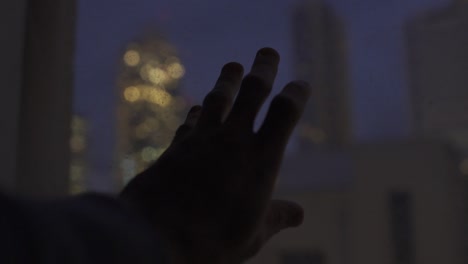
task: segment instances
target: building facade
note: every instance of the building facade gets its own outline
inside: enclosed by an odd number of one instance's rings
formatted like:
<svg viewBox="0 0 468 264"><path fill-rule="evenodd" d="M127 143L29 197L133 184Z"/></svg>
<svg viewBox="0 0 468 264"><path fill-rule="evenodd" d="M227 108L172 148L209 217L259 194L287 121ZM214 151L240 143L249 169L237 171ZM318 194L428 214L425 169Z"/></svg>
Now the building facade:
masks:
<svg viewBox="0 0 468 264"><path fill-rule="evenodd" d="M420 137L444 139L459 147L461 151L468 152L468 76L467 72L468 66L468 3L464 1L457 1L447 7L427 12L409 21L406 26L406 31L409 61L408 67L412 101L414 112L414 127L415 135Z"/></svg>
<svg viewBox="0 0 468 264"><path fill-rule="evenodd" d="M300 127L301 146L319 145L338 146L348 143L350 139L350 118L349 113L347 51L343 22L324 1L315 0L313 1L305 1L295 8L292 18L293 46L295 78L310 82L312 89L312 95L305 112Z"/></svg>

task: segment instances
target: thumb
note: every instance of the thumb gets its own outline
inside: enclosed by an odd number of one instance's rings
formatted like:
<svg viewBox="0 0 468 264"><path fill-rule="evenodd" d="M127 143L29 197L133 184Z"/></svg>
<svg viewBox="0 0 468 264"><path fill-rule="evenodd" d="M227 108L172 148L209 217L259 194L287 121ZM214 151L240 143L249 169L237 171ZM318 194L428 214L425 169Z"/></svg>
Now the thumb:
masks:
<svg viewBox="0 0 468 264"><path fill-rule="evenodd" d="M294 202L290 201L282 200L272 200L267 211L265 227L266 234L265 232L266 239L270 239L274 235L284 229L292 227L296 227L302 224L304 216L304 211L302 207L298 204Z"/></svg>
<svg viewBox="0 0 468 264"><path fill-rule="evenodd" d="M266 216L264 224L261 229L260 235L255 237L253 244L249 248L245 255L245 260L255 255L264 245L269 239L282 230L291 227L296 227L303 223L304 213L303 209L300 205L296 203L291 201L281 200L271 200L268 207Z"/></svg>

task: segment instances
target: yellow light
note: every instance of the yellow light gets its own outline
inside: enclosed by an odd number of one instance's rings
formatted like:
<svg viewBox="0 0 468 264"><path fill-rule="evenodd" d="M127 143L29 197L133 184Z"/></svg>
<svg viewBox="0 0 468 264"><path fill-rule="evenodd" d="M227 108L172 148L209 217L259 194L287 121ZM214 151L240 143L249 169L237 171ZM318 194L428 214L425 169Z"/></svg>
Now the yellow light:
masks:
<svg viewBox="0 0 468 264"><path fill-rule="evenodd" d="M165 71L163 69L156 67L157 68L153 68L149 69L148 74L148 80L154 84L158 85L161 84L162 84L168 81L169 77Z"/></svg>
<svg viewBox="0 0 468 264"><path fill-rule="evenodd" d="M149 134L147 129L144 127L140 125L141 126L138 126L135 130L135 136L140 139L142 139L147 138Z"/></svg>
<svg viewBox="0 0 468 264"><path fill-rule="evenodd" d="M71 194L77 194L82 192L85 191L84 174L84 169L82 166L78 165L71 165L70 168L70 181L69 190Z"/></svg>
<svg viewBox="0 0 468 264"><path fill-rule="evenodd" d="M124 61L126 64L127 65L131 67L137 66L140 62L141 59L140 56L139 52L134 50L128 50L124 55Z"/></svg>
<svg viewBox="0 0 468 264"><path fill-rule="evenodd" d="M130 101L128 102L133 102L137 101L140 97L141 96L140 91L137 87L133 86L129 86L131 87L127 87L124 91L124 96L125 100Z"/></svg>
<svg viewBox="0 0 468 264"><path fill-rule="evenodd" d="M86 148L86 144L85 139L81 136L73 136L70 140L70 147L72 152L74 153L78 153L82 151Z"/></svg>
<svg viewBox="0 0 468 264"><path fill-rule="evenodd" d="M83 174L83 167L78 165L71 165L70 170L70 180L73 182L78 182L82 180Z"/></svg>
<svg viewBox="0 0 468 264"><path fill-rule="evenodd" d="M80 187L82 186L76 185L72 185L70 188L70 194L75 195L79 194L85 191L84 188Z"/></svg>
<svg viewBox="0 0 468 264"><path fill-rule="evenodd" d="M173 63L177 63L181 61L180 60L179 58L174 56L171 56L169 57L163 62L167 65L169 65Z"/></svg>
<svg viewBox="0 0 468 264"><path fill-rule="evenodd" d="M175 116L170 116L170 117L166 119L166 125L169 130L175 131L177 129L181 122L181 120Z"/></svg>
<svg viewBox="0 0 468 264"><path fill-rule="evenodd" d="M148 118L141 124L137 126L135 130L135 134L137 138L142 139L149 137L150 134L159 127L159 124L157 120L153 118Z"/></svg>
<svg viewBox="0 0 468 264"><path fill-rule="evenodd" d="M86 126L85 121L81 118L77 116L73 116L72 121L71 127L72 131L76 132L77 133L84 132L86 128Z"/></svg>
<svg viewBox="0 0 468 264"><path fill-rule="evenodd" d="M153 147L146 147L142 150L141 154L142 160L145 162L150 162L154 161L161 155L163 151L161 148L157 149Z"/></svg>
<svg viewBox="0 0 468 264"><path fill-rule="evenodd" d="M468 175L468 158L464 160L460 163L459 168L462 173L462 174L467 175Z"/></svg>
<svg viewBox="0 0 468 264"><path fill-rule="evenodd" d="M144 122L143 124L151 131L157 130L158 129L160 125L158 120L154 118L147 118Z"/></svg>
<svg viewBox="0 0 468 264"><path fill-rule="evenodd" d="M177 62L174 63L171 63L167 68L167 69L169 76L175 79L178 79L184 76L185 72L184 66Z"/></svg>
<svg viewBox="0 0 468 264"><path fill-rule="evenodd" d="M139 86L139 90L141 99L144 100L149 101L149 99L151 96L150 91L151 93L152 87L146 86Z"/></svg>
<svg viewBox="0 0 468 264"><path fill-rule="evenodd" d="M172 99L171 95L163 90L162 89L154 88L150 90L148 99L149 101L162 107L166 107L167 106L171 103Z"/></svg>
<svg viewBox="0 0 468 264"><path fill-rule="evenodd" d="M139 71L141 79L146 80L148 80L148 73L151 68L152 67L148 64L143 65L140 69L140 73Z"/></svg>
<svg viewBox="0 0 468 264"><path fill-rule="evenodd" d="M123 179L125 184L129 182L135 175L137 173L136 168L136 163L134 159L130 158L126 158L122 160L120 165L123 175Z"/></svg>

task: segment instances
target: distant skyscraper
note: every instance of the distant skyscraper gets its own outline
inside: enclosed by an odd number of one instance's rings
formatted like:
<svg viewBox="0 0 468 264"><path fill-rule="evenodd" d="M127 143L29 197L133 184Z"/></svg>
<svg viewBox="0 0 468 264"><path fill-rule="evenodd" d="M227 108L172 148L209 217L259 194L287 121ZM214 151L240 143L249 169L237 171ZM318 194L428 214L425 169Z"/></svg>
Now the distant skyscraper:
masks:
<svg viewBox="0 0 468 264"><path fill-rule="evenodd" d="M468 150L468 10L468 3L464 1L459 1L445 8L432 11L410 21L407 26L407 32L409 63L409 77L411 84L411 91L414 114L414 129L417 136L449 140L461 149Z"/></svg>
<svg viewBox="0 0 468 264"><path fill-rule="evenodd" d="M119 184L122 185L157 159L169 145L176 130L183 120L186 108L186 102L178 90L180 80L184 74L184 68L177 56L175 48L159 35L154 35L129 45L122 56L123 68L118 81L119 104L117 116L118 130L118 138L117 157L119 165Z"/></svg>
<svg viewBox="0 0 468 264"><path fill-rule="evenodd" d="M71 129L70 148L71 152L70 161L70 171L69 190L71 194L75 194L80 193L85 191L87 187L86 184L86 175L88 175L89 164L88 155L89 126L87 120L83 117L79 115L73 115L72 118Z"/></svg>
<svg viewBox="0 0 468 264"><path fill-rule="evenodd" d="M343 24L330 7L322 1L305 1L305 2L297 6L293 14L294 62L296 78L308 81L312 86L313 90L311 99L303 117L303 122L300 128L300 136L302 142L301 146L322 144L340 146L350 141L350 127L348 103L348 87L346 51L346 47Z"/></svg>

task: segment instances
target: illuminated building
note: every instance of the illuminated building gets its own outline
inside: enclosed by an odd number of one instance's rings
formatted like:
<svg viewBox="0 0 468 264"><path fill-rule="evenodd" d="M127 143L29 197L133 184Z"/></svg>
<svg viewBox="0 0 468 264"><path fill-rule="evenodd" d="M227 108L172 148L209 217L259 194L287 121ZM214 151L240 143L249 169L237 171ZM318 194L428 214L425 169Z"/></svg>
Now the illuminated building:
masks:
<svg viewBox="0 0 468 264"><path fill-rule="evenodd" d="M297 6L293 15L293 37L295 77L309 82L313 90L309 103L303 116L299 130L299 134L302 142L301 146L319 145L338 146L348 143L350 139L350 130L348 104L348 89L346 53L346 46L343 25L339 18L334 14L331 8L322 1L305 1Z"/></svg>
<svg viewBox="0 0 468 264"><path fill-rule="evenodd" d="M436 138L450 141L453 145L458 147L460 151L467 153L468 149L468 39L468 1L457 1L448 6L422 14L409 21L406 28L409 60L409 79L411 83L411 95L414 114L414 129L417 137Z"/></svg>
<svg viewBox="0 0 468 264"><path fill-rule="evenodd" d="M122 185L151 164L162 154L169 145L176 129L183 121L187 106L186 101L181 95L178 89L181 79L184 75L185 69L177 55L175 48L160 36L152 36L130 44L122 55L122 69L118 81L118 88L119 98L117 118L118 128L118 142L117 157L119 165L118 172L119 177L118 182Z"/></svg>
<svg viewBox="0 0 468 264"><path fill-rule="evenodd" d="M88 173L88 142L89 128L87 120L81 116L77 115L72 116L71 127L70 148L71 152L70 161L70 169L69 190L71 194L77 194L86 191L86 176Z"/></svg>

